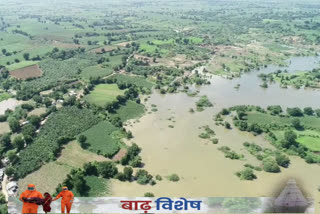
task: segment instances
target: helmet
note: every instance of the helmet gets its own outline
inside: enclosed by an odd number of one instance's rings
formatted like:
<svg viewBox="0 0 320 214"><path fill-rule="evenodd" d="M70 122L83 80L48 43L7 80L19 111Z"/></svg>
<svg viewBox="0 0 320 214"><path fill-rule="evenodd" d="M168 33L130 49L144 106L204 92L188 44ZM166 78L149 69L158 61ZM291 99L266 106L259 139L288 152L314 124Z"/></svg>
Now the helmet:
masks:
<svg viewBox="0 0 320 214"><path fill-rule="evenodd" d="M68 187L67 186L63 186L62 189L63 190L68 190Z"/></svg>
<svg viewBox="0 0 320 214"><path fill-rule="evenodd" d="M35 185L33 184L28 184L28 190L32 190L31 191L35 190Z"/></svg>

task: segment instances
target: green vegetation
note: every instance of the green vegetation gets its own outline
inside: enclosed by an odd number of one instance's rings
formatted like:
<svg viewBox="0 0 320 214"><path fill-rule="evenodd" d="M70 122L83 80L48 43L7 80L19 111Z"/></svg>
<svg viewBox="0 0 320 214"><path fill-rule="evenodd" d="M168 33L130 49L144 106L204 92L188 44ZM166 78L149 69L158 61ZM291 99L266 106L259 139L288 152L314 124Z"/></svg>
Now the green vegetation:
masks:
<svg viewBox="0 0 320 214"><path fill-rule="evenodd" d="M121 143L120 144L120 139L122 136L122 134L117 127L116 127L109 122L107 121L103 121L101 122L82 133L82 135L86 137L86 141L85 141L89 150L98 154L100 154L107 157L111 157L117 153L119 151Z"/></svg>
<svg viewBox="0 0 320 214"><path fill-rule="evenodd" d="M90 103L99 106L103 107L108 103L110 103L116 100L117 96L122 95L124 95L124 91L119 89L117 85L115 84L99 84L101 85L97 85L91 93L85 97L85 100Z"/></svg>
<svg viewBox="0 0 320 214"><path fill-rule="evenodd" d="M130 84L136 85L136 86L148 89L151 89L153 85L153 83L144 78L137 76L131 76L120 74L116 74L113 78L117 79L117 82L121 83Z"/></svg>
<svg viewBox="0 0 320 214"><path fill-rule="evenodd" d="M208 107L212 107L213 105L209 100L207 97L208 96L203 96L199 99L200 100L196 102L197 111L201 112L202 110L203 112L204 108Z"/></svg>
<svg viewBox="0 0 320 214"><path fill-rule="evenodd" d="M128 120L141 117L144 114L145 110L145 109L144 105L138 103L130 100L126 102L127 103L123 106L120 106L120 108L116 110L114 116L116 116L120 118L122 122L124 122Z"/></svg>
<svg viewBox="0 0 320 214"><path fill-rule="evenodd" d="M244 155L242 154L237 154L236 152L231 150L228 146L223 146L219 148L217 148L225 154L225 157L233 160L234 159L240 159L244 158Z"/></svg>
<svg viewBox="0 0 320 214"><path fill-rule="evenodd" d="M18 162L14 165L18 177L23 177L37 169L46 162L54 159L59 152L62 145L66 143L76 135L96 124L99 120L90 110L86 109L79 109L76 107L66 107L50 116L45 124L41 129L40 132L32 144L31 144L25 149L20 152L20 158Z"/></svg>
<svg viewBox="0 0 320 214"><path fill-rule="evenodd" d="M245 169L236 173L237 176L242 180L253 180L257 178L252 169L248 168L245 168Z"/></svg>
<svg viewBox="0 0 320 214"><path fill-rule="evenodd" d="M180 178L177 174L172 174L167 177L169 181L176 182L177 182L181 179Z"/></svg>
<svg viewBox="0 0 320 214"><path fill-rule="evenodd" d="M0 102L4 100L6 100L12 97L9 93L3 92L4 93L0 93Z"/></svg>

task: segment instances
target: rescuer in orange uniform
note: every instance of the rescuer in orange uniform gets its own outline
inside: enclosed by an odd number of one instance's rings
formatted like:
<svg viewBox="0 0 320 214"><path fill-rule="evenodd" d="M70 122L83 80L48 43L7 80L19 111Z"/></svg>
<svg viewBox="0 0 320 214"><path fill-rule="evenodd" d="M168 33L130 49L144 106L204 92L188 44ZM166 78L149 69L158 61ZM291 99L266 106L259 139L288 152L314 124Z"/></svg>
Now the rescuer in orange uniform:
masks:
<svg viewBox="0 0 320 214"><path fill-rule="evenodd" d="M67 213L70 213L71 208L74 198L74 194L70 191L69 191L67 187L64 186L62 189L62 191L52 200L54 201L62 197L61 202L61 213L65 213L65 206L67 209Z"/></svg>
<svg viewBox="0 0 320 214"><path fill-rule="evenodd" d="M26 214L29 213L37 213L38 211L38 204L36 203L32 203L27 201L31 199L31 198L35 199L43 199L43 197L41 193L35 189L35 185L33 184L29 184L27 190L22 193L19 198L23 203L22 213Z"/></svg>

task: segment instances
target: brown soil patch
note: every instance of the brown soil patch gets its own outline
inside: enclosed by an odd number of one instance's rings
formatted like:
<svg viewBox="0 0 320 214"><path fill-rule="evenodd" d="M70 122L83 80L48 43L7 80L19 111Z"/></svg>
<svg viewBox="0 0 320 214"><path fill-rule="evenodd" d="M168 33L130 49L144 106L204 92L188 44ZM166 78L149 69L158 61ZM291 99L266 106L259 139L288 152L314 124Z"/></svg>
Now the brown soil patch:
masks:
<svg viewBox="0 0 320 214"><path fill-rule="evenodd" d="M58 48L65 48L69 49L82 48L86 46L72 43L66 43L58 41L57 42L56 40L52 42L52 45Z"/></svg>
<svg viewBox="0 0 320 214"><path fill-rule="evenodd" d="M42 69L41 71L38 65L31 65L33 66L29 66L18 69L11 71L10 70L10 75L18 79L27 80L25 79L32 78L36 78L42 76Z"/></svg>
<svg viewBox="0 0 320 214"><path fill-rule="evenodd" d="M121 149L120 150L115 156L114 156L112 160L115 161L119 161L127 154L127 150L123 148Z"/></svg>

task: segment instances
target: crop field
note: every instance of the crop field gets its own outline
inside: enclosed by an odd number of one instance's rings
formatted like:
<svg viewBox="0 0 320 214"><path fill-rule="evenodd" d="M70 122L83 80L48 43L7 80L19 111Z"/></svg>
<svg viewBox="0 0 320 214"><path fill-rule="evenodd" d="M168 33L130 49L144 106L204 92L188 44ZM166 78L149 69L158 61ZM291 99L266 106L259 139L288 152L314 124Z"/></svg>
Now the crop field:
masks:
<svg viewBox="0 0 320 214"><path fill-rule="evenodd" d="M120 118L123 122L128 120L141 117L144 114L145 110L145 109L144 105L140 104L138 104L135 102L130 100L128 101L127 101L125 105L123 105L118 109L114 115Z"/></svg>
<svg viewBox="0 0 320 214"><path fill-rule="evenodd" d="M119 133L119 129L114 126L109 122L105 121L102 121L88 130L82 133L84 135L87 137L87 142L89 145L89 150L107 157L111 157L117 153L119 151L120 147L120 142L118 134Z"/></svg>
<svg viewBox="0 0 320 214"><path fill-rule="evenodd" d="M36 78L41 76L42 75L42 71L40 70L38 65L34 65L26 67L25 67L18 69L10 71L10 75L18 79L25 80L31 78Z"/></svg>
<svg viewBox="0 0 320 214"><path fill-rule="evenodd" d="M153 87L153 83L150 81L144 78L137 76L130 76L121 74L117 74L113 77L116 78L119 83L130 83L136 85L136 86L151 89Z"/></svg>
<svg viewBox="0 0 320 214"><path fill-rule="evenodd" d="M247 118L249 123L256 123L264 125L271 124L280 125L278 126L283 126L292 122L293 118L287 117L282 117L264 114L262 113L248 113L248 114ZM309 128L320 129L320 118L313 116L305 116L301 117L298 117L301 122L301 124Z"/></svg>
<svg viewBox="0 0 320 214"><path fill-rule="evenodd" d="M95 124L99 122L99 120L90 110L86 109L79 109L76 107L65 107L56 113L50 116L45 124L41 129L40 132L34 142L24 150L21 153L19 162L17 162L15 166L19 175L23 177L34 170L40 168L44 162L55 159L55 155L59 152L60 146L57 141L59 137L72 138L77 135L93 126ZM36 156L31 154L37 154Z"/></svg>
<svg viewBox="0 0 320 214"><path fill-rule="evenodd" d="M107 179L95 176L86 176L85 179L87 184L90 188L88 192L88 197L105 197L109 195L110 193L110 187L109 180L107 180ZM74 191L74 195L77 196L79 196L79 192L78 194L77 191Z"/></svg>
<svg viewBox="0 0 320 214"><path fill-rule="evenodd" d="M66 165L75 168L80 168L82 167L84 163L86 163L94 161L107 161L108 159L102 156L84 149L80 146L78 142L74 141L72 141L65 145L61 152L61 154L57 160L55 161L57 164Z"/></svg>
<svg viewBox="0 0 320 214"><path fill-rule="evenodd" d="M312 151L319 152L320 150L320 137L318 136L319 137L307 136L300 136L302 137L298 137L297 142L307 147L308 148Z"/></svg>
<svg viewBox="0 0 320 214"><path fill-rule="evenodd" d="M91 93L83 98L87 101L92 104L94 104L100 106L105 106L105 104L109 103L115 100L118 95L124 95L124 90L120 90L116 84L99 84L101 85L97 85Z"/></svg>

